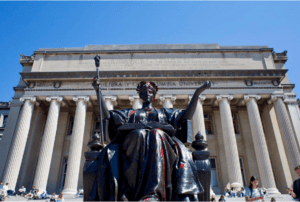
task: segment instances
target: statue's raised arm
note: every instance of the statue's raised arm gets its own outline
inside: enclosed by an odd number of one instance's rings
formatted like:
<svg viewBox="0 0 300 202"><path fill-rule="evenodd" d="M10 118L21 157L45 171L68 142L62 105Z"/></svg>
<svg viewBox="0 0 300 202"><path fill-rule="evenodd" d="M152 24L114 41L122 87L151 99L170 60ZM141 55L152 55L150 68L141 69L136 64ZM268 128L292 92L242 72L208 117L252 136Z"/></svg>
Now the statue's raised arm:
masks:
<svg viewBox="0 0 300 202"><path fill-rule="evenodd" d="M202 87L197 88L186 110L179 121L187 120L191 120L193 116L197 106L199 95L205 90L210 88L211 87L211 83L210 81L206 81Z"/></svg>

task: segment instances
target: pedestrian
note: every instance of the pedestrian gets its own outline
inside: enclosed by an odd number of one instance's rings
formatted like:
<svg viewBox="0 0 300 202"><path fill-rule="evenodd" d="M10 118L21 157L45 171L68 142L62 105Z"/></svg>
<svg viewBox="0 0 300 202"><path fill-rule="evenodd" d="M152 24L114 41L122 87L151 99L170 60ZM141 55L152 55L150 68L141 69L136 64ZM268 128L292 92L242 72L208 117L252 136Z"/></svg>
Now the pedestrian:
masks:
<svg viewBox="0 0 300 202"><path fill-rule="evenodd" d="M64 198L62 193L60 193L56 201L57 202L64 202Z"/></svg>
<svg viewBox="0 0 300 202"><path fill-rule="evenodd" d="M245 199L247 201L258 201L256 202L264 201L264 195L262 189L259 188L259 186L258 179L254 176L253 175L250 179L250 183L249 187L246 188Z"/></svg>
<svg viewBox="0 0 300 202"><path fill-rule="evenodd" d="M223 195L221 195L219 201L219 202L222 201L226 201Z"/></svg>
<svg viewBox="0 0 300 202"><path fill-rule="evenodd" d="M53 192L52 197L51 196L50 201L55 202L57 198L56 193L57 192Z"/></svg>
<svg viewBox="0 0 300 202"><path fill-rule="evenodd" d="M267 193L267 189L265 188L264 187L262 184L261 188L265 196Z"/></svg>
<svg viewBox="0 0 300 202"><path fill-rule="evenodd" d="M236 197L236 192L235 187L234 189L232 186L231 190L230 194L231 192L231 197Z"/></svg>
<svg viewBox="0 0 300 202"><path fill-rule="evenodd" d="M23 184L22 188L20 188L16 194L17 195L26 195L26 189L24 185Z"/></svg>
<svg viewBox="0 0 300 202"><path fill-rule="evenodd" d="M275 198L273 196L271 199L271 202L276 202Z"/></svg>
<svg viewBox="0 0 300 202"><path fill-rule="evenodd" d="M231 194L229 188L228 189L227 184L224 189L224 196L231 197Z"/></svg>
<svg viewBox="0 0 300 202"><path fill-rule="evenodd" d="M44 192L40 195L40 199L46 199L47 198L47 194L46 191L42 191Z"/></svg>
<svg viewBox="0 0 300 202"><path fill-rule="evenodd" d="M289 188L287 188L288 191L294 199L298 199L296 200L300 201L300 178L298 179L293 182L293 189ZM298 175L300 177L300 165L296 166L294 169L295 171Z"/></svg>
<svg viewBox="0 0 300 202"><path fill-rule="evenodd" d="M212 201L216 202L215 195L212 195L210 201Z"/></svg>
<svg viewBox="0 0 300 202"><path fill-rule="evenodd" d="M244 187L241 187L241 190L239 192L239 197L245 197L245 192Z"/></svg>

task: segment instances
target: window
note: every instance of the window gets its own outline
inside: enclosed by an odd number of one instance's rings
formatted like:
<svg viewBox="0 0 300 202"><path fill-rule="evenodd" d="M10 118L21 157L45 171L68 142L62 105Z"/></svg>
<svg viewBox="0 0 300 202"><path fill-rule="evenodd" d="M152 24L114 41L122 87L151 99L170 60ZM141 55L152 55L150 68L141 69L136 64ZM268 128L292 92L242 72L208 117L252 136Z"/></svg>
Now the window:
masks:
<svg viewBox="0 0 300 202"><path fill-rule="evenodd" d="M69 136L72 135L74 122L74 116L70 116L70 120L68 130L67 136L68 134Z"/></svg>
<svg viewBox="0 0 300 202"><path fill-rule="evenodd" d="M233 123L235 134L239 134L239 130L237 118L237 115L233 113L232 115Z"/></svg>
<svg viewBox="0 0 300 202"><path fill-rule="evenodd" d="M213 158L208 159L210 160L211 168L211 187L218 187L218 182L217 173L216 164L216 160L217 159Z"/></svg>
<svg viewBox="0 0 300 202"><path fill-rule="evenodd" d="M2 127L5 127L8 119L8 115L4 115L3 123Z"/></svg>
<svg viewBox="0 0 300 202"><path fill-rule="evenodd" d="M63 162L62 174L61 185L62 189L64 187L65 181L66 176L67 168L68 157L64 157Z"/></svg>
<svg viewBox="0 0 300 202"><path fill-rule="evenodd" d="M212 135L213 133L213 127L211 115L205 114L204 115L204 119L205 125L206 135Z"/></svg>
<svg viewBox="0 0 300 202"><path fill-rule="evenodd" d="M246 185L245 176L243 161L243 158L241 157L239 158L241 170L242 176L244 187L248 186Z"/></svg>

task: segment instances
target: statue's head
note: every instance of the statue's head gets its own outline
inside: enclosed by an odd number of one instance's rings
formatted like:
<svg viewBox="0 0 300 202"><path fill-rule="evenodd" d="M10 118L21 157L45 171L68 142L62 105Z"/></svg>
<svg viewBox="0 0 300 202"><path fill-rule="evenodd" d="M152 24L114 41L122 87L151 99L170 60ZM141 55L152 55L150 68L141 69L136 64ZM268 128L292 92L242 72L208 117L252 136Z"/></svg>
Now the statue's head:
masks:
<svg viewBox="0 0 300 202"><path fill-rule="evenodd" d="M155 99L156 94L158 90L158 88L155 83L150 81L151 82L142 81L138 84L137 89L136 89L141 99L145 102L153 102Z"/></svg>

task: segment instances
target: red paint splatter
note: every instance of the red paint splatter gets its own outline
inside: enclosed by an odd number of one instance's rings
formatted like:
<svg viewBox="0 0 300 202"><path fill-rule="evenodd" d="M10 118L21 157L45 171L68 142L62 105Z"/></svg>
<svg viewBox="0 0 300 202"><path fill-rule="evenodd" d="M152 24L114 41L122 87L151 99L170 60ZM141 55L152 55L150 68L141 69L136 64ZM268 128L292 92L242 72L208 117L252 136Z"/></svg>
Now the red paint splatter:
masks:
<svg viewBox="0 0 300 202"><path fill-rule="evenodd" d="M136 110L132 110L134 111L131 111L130 116L136 112Z"/></svg>
<svg viewBox="0 0 300 202"><path fill-rule="evenodd" d="M161 149L161 153L163 160L163 172L164 186L164 201L166 201L165 185L165 168L166 170L165 165L165 159L163 147L162 145ZM165 141L163 137L160 135L163 143L164 145L164 141Z"/></svg>

